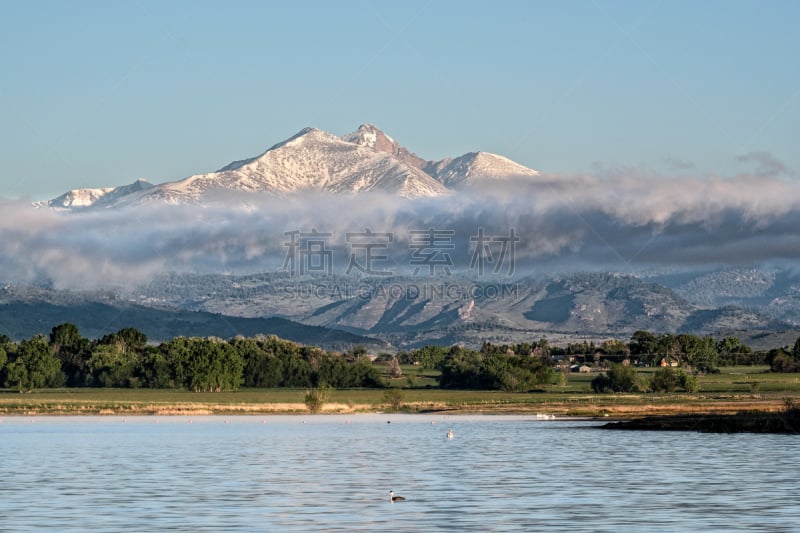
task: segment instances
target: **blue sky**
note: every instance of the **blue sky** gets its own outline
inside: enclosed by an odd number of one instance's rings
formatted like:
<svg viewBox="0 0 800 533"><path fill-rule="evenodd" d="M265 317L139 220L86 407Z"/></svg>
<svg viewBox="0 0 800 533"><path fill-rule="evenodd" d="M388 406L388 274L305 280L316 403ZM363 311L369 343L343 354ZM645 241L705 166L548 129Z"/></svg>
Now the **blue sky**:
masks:
<svg viewBox="0 0 800 533"><path fill-rule="evenodd" d="M142 177L158 183L214 170L231 161L254 155L309 125L342 135L364 122L374 123L421 156L432 160L481 149L502 154L533 168L560 173L601 172L622 168L665 175L726 176L757 170L756 152L789 180L800 170L800 77L799 2L463 2L275 2L20 2L0 0L0 197L46 199L74 187L121 185Z"/></svg>

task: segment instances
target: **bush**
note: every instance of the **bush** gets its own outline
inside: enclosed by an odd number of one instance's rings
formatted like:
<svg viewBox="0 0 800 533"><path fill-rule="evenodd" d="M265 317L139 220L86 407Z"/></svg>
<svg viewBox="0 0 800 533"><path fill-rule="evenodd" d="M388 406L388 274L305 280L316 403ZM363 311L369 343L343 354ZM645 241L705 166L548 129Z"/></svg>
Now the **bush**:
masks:
<svg viewBox="0 0 800 533"><path fill-rule="evenodd" d="M699 389L697 377L691 374L681 371L680 374L680 379L679 386L683 388L686 392L691 393L696 393Z"/></svg>
<svg viewBox="0 0 800 533"><path fill-rule="evenodd" d="M317 413L321 411L329 396L329 388L325 386L321 386L306 391L305 396L305 404L311 413Z"/></svg>
<svg viewBox="0 0 800 533"><path fill-rule="evenodd" d="M656 392L665 392L670 393L675 391L676 389L681 388L690 393L697 392L698 388L697 380L695 376L687 373L683 370L670 367L665 367L657 370L650 379L650 388Z"/></svg>
<svg viewBox="0 0 800 533"><path fill-rule="evenodd" d="M655 392L665 392L670 393L675 391L679 384L679 379L678 372L674 369L670 367L664 367L657 370L650 379L650 387Z"/></svg>
<svg viewBox="0 0 800 533"><path fill-rule="evenodd" d="M396 410L400 409L402 407L403 399L403 395L402 391L398 388L391 388L386 391L383 396L384 402Z"/></svg>
<svg viewBox="0 0 800 533"><path fill-rule="evenodd" d="M771 358L770 363L771 371L779 373L790 373L797 372L800 368L796 362L792 357L781 350L782 351Z"/></svg>
<svg viewBox="0 0 800 533"><path fill-rule="evenodd" d="M642 392L645 388L638 373L634 367L620 364L610 366L612 367L607 372L597 376L591 382L591 386L594 391L599 393L612 392Z"/></svg>

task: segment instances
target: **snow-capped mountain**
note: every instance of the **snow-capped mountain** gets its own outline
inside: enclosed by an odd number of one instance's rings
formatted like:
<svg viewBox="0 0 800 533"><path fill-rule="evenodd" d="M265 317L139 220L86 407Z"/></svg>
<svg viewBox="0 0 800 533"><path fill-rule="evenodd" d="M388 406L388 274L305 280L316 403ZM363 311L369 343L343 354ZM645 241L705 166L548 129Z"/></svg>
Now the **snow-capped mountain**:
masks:
<svg viewBox="0 0 800 533"><path fill-rule="evenodd" d="M268 194L279 197L298 192L313 191L336 193L359 193L373 191L396 195L405 198L433 197L450 193L451 187L457 187L487 179L534 177L540 173L500 156L484 152L470 153L454 159L427 161L413 153L373 125L364 123L354 132L340 137L315 128L305 128L290 138L271 147L258 156L233 162L212 173L194 175L182 180L153 185L141 180L125 187L76 190L39 205L64 208L115 207L158 201L169 203L200 203L213 200L231 192Z"/></svg>
<svg viewBox="0 0 800 533"><path fill-rule="evenodd" d="M440 161L427 161L398 144L395 140L371 124L363 124L354 132L344 136L344 140L391 154L405 163L420 169L449 188L453 188L486 180L518 178L535 178L541 174L537 171L523 166L505 157L487 152L471 152L455 158L447 158Z"/></svg>
<svg viewBox="0 0 800 533"><path fill-rule="evenodd" d="M447 159L436 162L432 162L425 166L424 170L446 186L452 188L487 180L492 180L518 178L535 178L541 174L537 171L523 166L505 157L487 152L472 152L453 159Z"/></svg>
<svg viewBox="0 0 800 533"><path fill-rule="evenodd" d="M171 201L175 199L195 199L209 191L224 189L233 191L262 192L280 195L307 190L316 190L340 193L347 192L379 191L409 198L435 196L446 193L446 188L418 168L406 164L390 154L350 142L318 129L306 128L291 138L270 148L257 157L234 162L213 173L193 176L181 181L164 184L147 194L158 195Z"/></svg>
<svg viewBox="0 0 800 533"><path fill-rule="evenodd" d="M154 185L143 179L139 179L131 184L117 187L99 188L83 188L71 190L49 201L38 202L34 205L40 207L65 208L99 207L111 205L117 200L128 195L153 188Z"/></svg>

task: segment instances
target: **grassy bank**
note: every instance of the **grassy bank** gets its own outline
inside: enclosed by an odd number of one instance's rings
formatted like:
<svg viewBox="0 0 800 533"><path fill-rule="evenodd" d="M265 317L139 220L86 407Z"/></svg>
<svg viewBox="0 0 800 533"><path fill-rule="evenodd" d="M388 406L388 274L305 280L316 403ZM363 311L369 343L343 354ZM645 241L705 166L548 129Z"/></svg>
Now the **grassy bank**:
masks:
<svg viewBox="0 0 800 533"><path fill-rule="evenodd" d="M520 393L450 390L428 388L436 381L430 373L411 374L416 369L408 369L407 376L395 382L394 386L402 386L397 407L389 406L384 390L332 390L322 412L328 413L351 413L388 411L417 412L438 411L452 413L543 413L564 416L631 418L653 415L696 414L708 413L729 414L748 411L777 412L783 409L788 398L800 402L800 374L767 374L764 367L730 367L717 374L701 377L699 393L692 394L679 393L663 394L595 394L590 392L589 383L595 374L571 374L565 386L549 386L538 392ZM304 401L305 389L245 389L234 392L198 393L178 390L126 389L83 389L42 389L22 394L10 390L0 391L0 415L172 415L308 413ZM645 378L651 370L644 369Z"/></svg>

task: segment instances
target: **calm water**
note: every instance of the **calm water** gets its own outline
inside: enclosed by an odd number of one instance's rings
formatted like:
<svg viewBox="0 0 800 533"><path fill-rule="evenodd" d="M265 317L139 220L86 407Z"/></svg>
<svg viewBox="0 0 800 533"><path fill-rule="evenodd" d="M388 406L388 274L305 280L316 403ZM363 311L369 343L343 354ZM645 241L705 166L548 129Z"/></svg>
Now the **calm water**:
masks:
<svg viewBox="0 0 800 533"><path fill-rule="evenodd" d="M523 417L367 416L335 416L170 418L72 417L2 418L0 424L0 531L285 531L289 530L484 531L800 531L798 456L800 436L779 436L599 431L587 422L545 422ZM389 503L388 490L407 497L406 502ZM456 437L449 441L445 435L452 426Z"/></svg>

